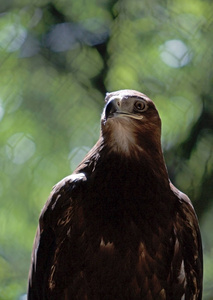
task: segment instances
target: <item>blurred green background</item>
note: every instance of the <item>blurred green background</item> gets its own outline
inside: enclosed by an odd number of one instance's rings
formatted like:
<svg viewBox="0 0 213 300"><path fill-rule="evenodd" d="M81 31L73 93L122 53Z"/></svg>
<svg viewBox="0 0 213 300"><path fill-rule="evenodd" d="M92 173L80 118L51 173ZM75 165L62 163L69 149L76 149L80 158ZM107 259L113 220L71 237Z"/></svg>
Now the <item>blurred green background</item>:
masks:
<svg viewBox="0 0 213 300"><path fill-rule="evenodd" d="M180 189L189 195L197 211L202 232L204 252L204 300L213 299L213 157L213 50L213 2L202 0L143 0L122 0L118 1L106 0L60 0L56 1L34 0L1 0L0 5L0 202L0 300L25 299L28 272L32 246L40 212L54 184L65 176L71 173L83 157L98 139L100 117L104 104L104 96L106 92L125 88L136 89L145 93L155 101L163 121L162 143L171 180Z"/></svg>

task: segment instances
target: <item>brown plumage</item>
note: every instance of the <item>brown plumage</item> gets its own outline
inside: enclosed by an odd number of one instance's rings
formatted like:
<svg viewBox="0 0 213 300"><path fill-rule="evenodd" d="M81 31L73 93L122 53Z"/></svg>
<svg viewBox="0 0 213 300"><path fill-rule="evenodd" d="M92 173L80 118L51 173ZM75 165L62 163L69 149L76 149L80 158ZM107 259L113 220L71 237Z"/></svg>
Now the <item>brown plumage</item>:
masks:
<svg viewBox="0 0 213 300"><path fill-rule="evenodd" d="M35 300L49 299L54 300L70 299L75 300L156 300L160 299L175 300L196 300L202 298L202 250L200 234L197 218L189 198L170 183L161 148L161 122L155 105L146 95L132 90L123 90L107 94L106 103L101 120L101 133L98 141L73 173L55 185L50 196L41 213L33 250L29 281L28 300Z"/></svg>

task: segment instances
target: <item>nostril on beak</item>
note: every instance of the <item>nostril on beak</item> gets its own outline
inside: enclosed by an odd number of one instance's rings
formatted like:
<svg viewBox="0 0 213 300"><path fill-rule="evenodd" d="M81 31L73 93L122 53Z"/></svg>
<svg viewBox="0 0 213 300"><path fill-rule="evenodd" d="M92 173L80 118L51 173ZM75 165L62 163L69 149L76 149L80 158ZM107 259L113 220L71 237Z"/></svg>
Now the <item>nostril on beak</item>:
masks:
<svg viewBox="0 0 213 300"><path fill-rule="evenodd" d="M121 103L119 98L113 98L115 99L111 99L107 104L105 110L105 116L106 120L107 120L109 116L114 114L116 112L120 110Z"/></svg>

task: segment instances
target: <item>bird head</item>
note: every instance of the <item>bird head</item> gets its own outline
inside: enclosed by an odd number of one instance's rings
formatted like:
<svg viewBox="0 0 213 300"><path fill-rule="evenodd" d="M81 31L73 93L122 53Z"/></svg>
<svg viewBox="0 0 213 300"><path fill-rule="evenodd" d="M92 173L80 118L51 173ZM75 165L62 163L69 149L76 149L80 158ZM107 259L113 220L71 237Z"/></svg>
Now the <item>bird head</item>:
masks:
<svg viewBox="0 0 213 300"><path fill-rule="evenodd" d="M105 100L106 104L103 111L101 121L101 129L103 137L107 139L107 143L110 144L112 149L122 150L125 152L129 152L133 149L140 148L146 150L151 147L153 148L161 147L160 141L161 129L161 121L157 110L152 100L147 97L146 95L134 90L122 90L106 94Z"/></svg>

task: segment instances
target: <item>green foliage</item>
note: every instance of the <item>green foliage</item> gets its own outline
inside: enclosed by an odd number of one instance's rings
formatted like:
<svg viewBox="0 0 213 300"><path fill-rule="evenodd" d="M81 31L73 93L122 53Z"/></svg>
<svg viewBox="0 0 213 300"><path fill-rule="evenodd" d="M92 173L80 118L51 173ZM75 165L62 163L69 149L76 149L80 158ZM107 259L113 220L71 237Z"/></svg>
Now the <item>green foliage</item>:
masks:
<svg viewBox="0 0 213 300"><path fill-rule="evenodd" d="M10 1L2 0L0 6L0 161L1 166L0 183L0 299L19 299L26 292L31 250L40 211L46 200L53 185L63 177L71 173L89 149L94 145L99 135L99 121L105 92L126 88L136 89L145 93L155 101L161 115L163 126L162 142L171 179L181 189L189 195L195 206L200 222L203 235L205 269L204 278L204 300L213 299L213 240L211 235L213 202L212 196L213 158L212 152L213 136L213 113L212 40L213 24L212 20L213 2L198 0L161 1L153 0L113 1L109 0L73 1L64 0L52 1L28 1L20 0Z"/></svg>

